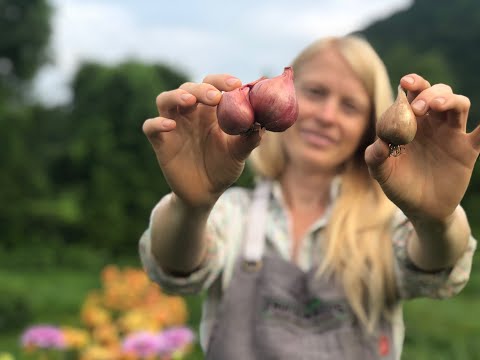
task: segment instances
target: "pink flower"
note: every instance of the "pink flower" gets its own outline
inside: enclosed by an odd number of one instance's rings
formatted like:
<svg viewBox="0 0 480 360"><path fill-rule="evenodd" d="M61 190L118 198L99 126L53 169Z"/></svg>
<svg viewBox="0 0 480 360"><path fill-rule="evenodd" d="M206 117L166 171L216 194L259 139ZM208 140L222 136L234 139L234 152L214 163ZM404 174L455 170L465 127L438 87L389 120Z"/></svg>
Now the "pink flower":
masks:
<svg viewBox="0 0 480 360"><path fill-rule="evenodd" d="M191 344L195 339L195 335L192 330L187 327L176 327L165 330L159 335L164 345L162 350L167 353L172 353L177 350L181 350Z"/></svg>
<svg viewBox="0 0 480 360"><path fill-rule="evenodd" d="M21 340L23 347L30 348L38 348L47 349L51 348L56 349L62 349L66 347L65 339L62 332L59 328L49 325L36 325L27 329L22 335Z"/></svg>
<svg viewBox="0 0 480 360"><path fill-rule="evenodd" d="M163 346L162 339L155 333L143 331L133 333L127 336L122 345L122 349L125 353L132 354L141 358L145 358L151 356L157 355L161 350Z"/></svg>

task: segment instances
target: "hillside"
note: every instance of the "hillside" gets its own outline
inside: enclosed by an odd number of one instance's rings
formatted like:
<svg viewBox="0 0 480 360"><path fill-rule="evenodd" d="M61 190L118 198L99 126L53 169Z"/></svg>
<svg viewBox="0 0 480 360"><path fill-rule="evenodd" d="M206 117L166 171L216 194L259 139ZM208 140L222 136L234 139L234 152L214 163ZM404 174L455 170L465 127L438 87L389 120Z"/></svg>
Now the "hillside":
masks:
<svg viewBox="0 0 480 360"><path fill-rule="evenodd" d="M376 48L386 63L394 83L404 74L408 72L416 72L428 78L432 83L441 82L451 84L455 92L464 94L470 98L472 104L469 128L480 121L480 87L478 83L479 75L480 53L480 2L476 0L416 0L410 8L394 14L390 17L375 22L359 32L365 36Z"/></svg>

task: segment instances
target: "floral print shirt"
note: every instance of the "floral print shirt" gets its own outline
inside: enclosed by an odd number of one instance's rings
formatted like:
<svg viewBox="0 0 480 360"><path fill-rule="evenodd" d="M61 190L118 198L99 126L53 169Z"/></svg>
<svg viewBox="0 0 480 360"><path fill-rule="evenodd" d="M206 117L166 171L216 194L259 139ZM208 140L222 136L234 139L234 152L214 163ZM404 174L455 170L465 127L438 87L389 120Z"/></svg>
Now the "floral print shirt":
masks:
<svg viewBox="0 0 480 360"><path fill-rule="evenodd" d="M193 273L185 277L173 276L164 272L155 261L151 253L150 230L146 230L140 239L139 250L143 266L151 279L159 284L165 292L186 295L206 292L206 298L203 305L202 320L200 326L200 339L202 347L206 349L211 331L223 293L230 281L236 260L241 251L252 197L252 190L233 186L223 194L215 205L209 217L207 228L210 244L208 260ZM394 343L398 354L400 354L404 336L404 328L401 301L418 297L441 298L451 297L461 291L468 281L471 269L473 255L476 247L476 240L471 237L466 251L454 267L433 273L423 271L415 267L408 257L406 244L413 230L412 225L399 209L392 226L392 245L394 253L395 271L398 289L400 294L399 305L393 320L394 334ZM279 183L273 182L266 227L267 247L276 252L283 258L289 261L293 243L290 236L288 216ZM329 210L310 227L302 241L298 254L297 265L306 272L318 262L318 248L329 217ZM333 204L339 190L339 180L332 182L330 198ZM168 194L157 206L168 199Z"/></svg>

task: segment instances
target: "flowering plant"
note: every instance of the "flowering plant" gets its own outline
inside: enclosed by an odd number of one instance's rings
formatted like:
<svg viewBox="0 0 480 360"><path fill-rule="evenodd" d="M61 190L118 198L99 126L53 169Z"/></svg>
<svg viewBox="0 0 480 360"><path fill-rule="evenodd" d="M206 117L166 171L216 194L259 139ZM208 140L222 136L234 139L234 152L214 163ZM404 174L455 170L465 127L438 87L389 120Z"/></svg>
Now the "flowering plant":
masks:
<svg viewBox="0 0 480 360"><path fill-rule="evenodd" d="M111 265L104 268L101 274L102 286L100 290L93 290L87 294L81 308L80 315L83 327L79 328L68 326L55 326L48 324L34 325L24 331L21 337L21 345L27 353L41 359L52 359L56 358L82 360L181 360L190 352L196 339L192 330L185 326L188 317L186 305L182 297L165 295L157 284L150 281L143 270L132 268L122 270Z"/></svg>

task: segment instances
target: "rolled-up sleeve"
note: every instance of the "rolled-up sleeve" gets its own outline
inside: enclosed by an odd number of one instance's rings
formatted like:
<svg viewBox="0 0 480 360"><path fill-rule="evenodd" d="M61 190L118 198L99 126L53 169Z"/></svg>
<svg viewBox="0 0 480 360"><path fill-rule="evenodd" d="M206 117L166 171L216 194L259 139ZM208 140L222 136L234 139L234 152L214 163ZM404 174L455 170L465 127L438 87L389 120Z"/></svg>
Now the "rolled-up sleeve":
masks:
<svg viewBox="0 0 480 360"><path fill-rule="evenodd" d="M162 269L156 261L151 252L151 242L150 231L148 228L141 237L139 244L139 251L142 264L145 271L151 280L159 284L166 293L184 295L188 295L197 294L206 289L214 282L223 267L222 262L223 257L221 248L217 242L213 241L209 244L209 254L206 261L197 269L193 272L186 276L178 276L167 273Z"/></svg>
<svg viewBox="0 0 480 360"><path fill-rule="evenodd" d="M159 284L165 292L173 294L186 295L197 294L211 286L211 285L219 275L224 265L224 245L215 234L214 224L210 220L207 225L208 247L208 251L206 259L201 266L191 273L185 276L178 276L165 272L159 265L155 259L151 251L151 243L150 226L142 235L139 242L139 252L141 261L144 269L151 280ZM166 195L152 211L152 214L161 203L167 200L170 195Z"/></svg>
<svg viewBox="0 0 480 360"><path fill-rule="evenodd" d="M452 267L440 271L432 272L424 271L415 266L408 256L407 249L408 240L413 236L414 231L413 227L403 213L399 213L396 217L393 232L393 244L395 272L397 284L401 299L411 299L421 297L435 298L439 299L452 297L460 292L468 282L471 272L473 256L478 242L472 237L470 237L467 249Z"/></svg>

